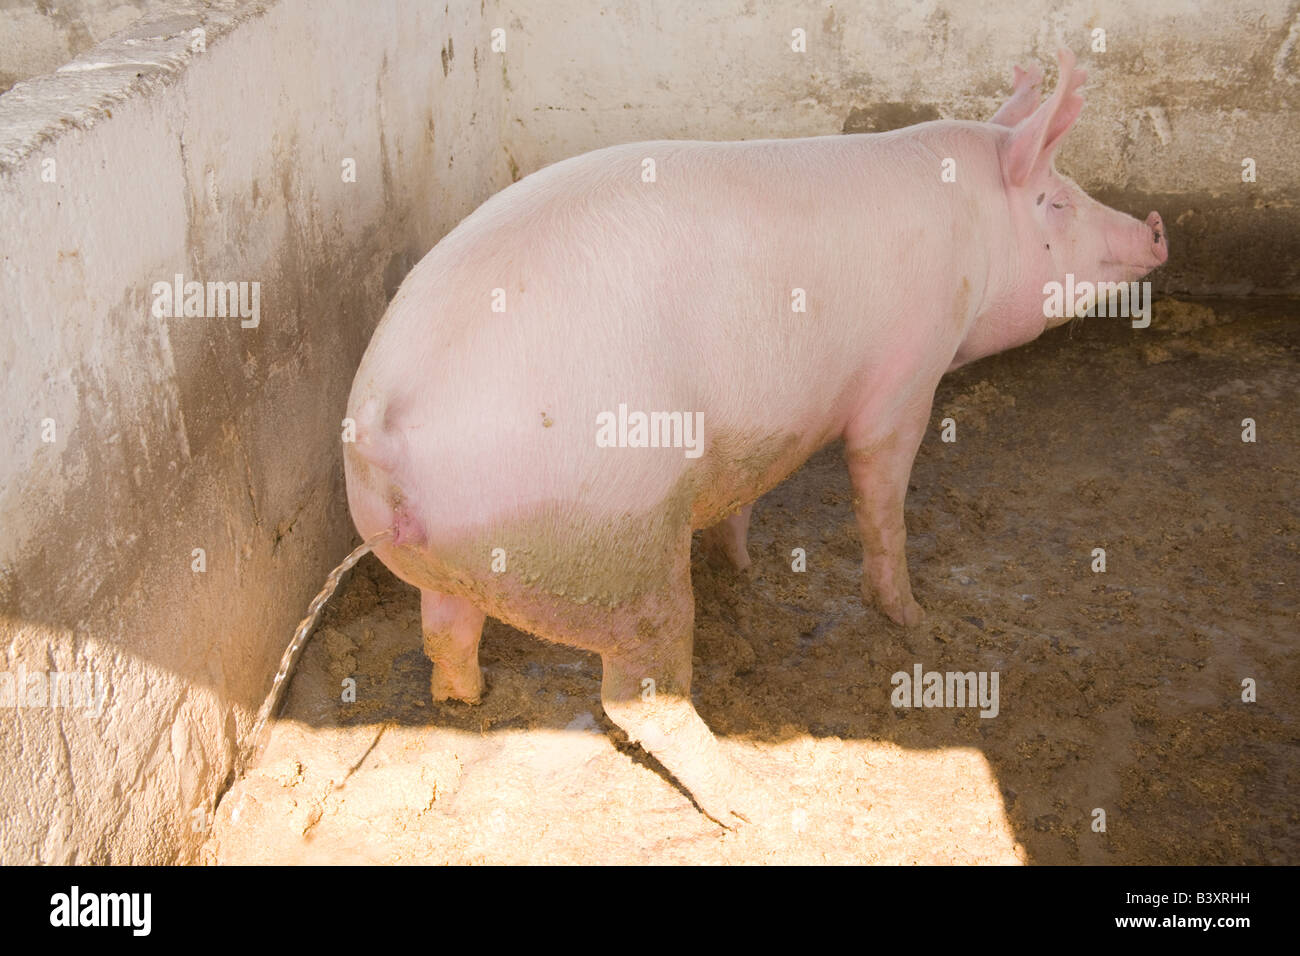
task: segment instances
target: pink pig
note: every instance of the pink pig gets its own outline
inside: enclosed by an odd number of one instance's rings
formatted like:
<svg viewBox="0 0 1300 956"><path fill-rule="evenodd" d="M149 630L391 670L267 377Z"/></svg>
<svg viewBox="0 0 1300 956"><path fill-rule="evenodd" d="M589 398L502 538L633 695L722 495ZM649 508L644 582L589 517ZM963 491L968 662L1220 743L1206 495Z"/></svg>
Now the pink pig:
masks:
<svg viewBox="0 0 1300 956"><path fill-rule="evenodd" d="M744 567L751 504L831 440L843 439L864 550L862 595L900 625L916 625L924 614L912 595L905 556L904 497L938 381L947 370L1033 339L1063 319L1045 319L1044 286L1050 281L1133 281L1167 260L1166 235L1156 212L1143 222L1103 206L1053 169L1053 155L1080 113L1082 73L1063 49L1057 90L1039 106L1038 74L1016 70L1014 93L990 123L938 120L887 133L744 142L648 142L598 150L545 168L501 191L450 232L408 275L375 333L356 376L348 407L358 431L345 456L349 509L362 536L394 532L375 552L398 576L421 590L424 648L433 662L432 697L477 702L483 689L477 649L485 614L547 639L596 652L603 658L602 702L609 717L664 764L711 819L730 827L765 805L765 790L727 757L690 702L694 604L690 575L691 531L704 527L706 545ZM944 181L945 158L955 161L955 181Z"/></svg>

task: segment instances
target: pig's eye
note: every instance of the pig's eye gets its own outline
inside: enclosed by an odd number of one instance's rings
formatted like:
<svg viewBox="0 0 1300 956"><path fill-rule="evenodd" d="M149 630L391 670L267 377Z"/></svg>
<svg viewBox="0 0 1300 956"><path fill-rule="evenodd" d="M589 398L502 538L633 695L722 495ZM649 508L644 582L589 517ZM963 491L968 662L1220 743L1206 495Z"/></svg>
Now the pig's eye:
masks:
<svg viewBox="0 0 1300 956"><path fill-rule="evenodd" d="M1051 207L1054 209L1061 209L1065 208L1068 204L1068 202L1064 200L1056 200L1051 203Z"/></svg>

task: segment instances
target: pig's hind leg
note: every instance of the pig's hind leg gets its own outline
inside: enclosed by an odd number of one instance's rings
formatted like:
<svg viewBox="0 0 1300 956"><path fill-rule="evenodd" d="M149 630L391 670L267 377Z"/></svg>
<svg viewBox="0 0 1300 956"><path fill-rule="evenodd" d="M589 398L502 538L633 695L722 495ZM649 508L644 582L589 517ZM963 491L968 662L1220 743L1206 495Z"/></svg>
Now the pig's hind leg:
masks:
<svg viewBox="0 0 1300 956"><path fill-rule="evenodd" d="M424 651L433 663L431 691L434 701L453 699L475 704L479 703L484 687L478 660L478 647L486 614L465 599L421 588L421 611Z"/></svg>
<svg viewBox="0 0 1300 956"><path fill-rule="evenodd" d="M583 634L582 643L601 653L603 665L601 696L606 715L658 760L690 794L706 815L723 826L735 827L742 821L755 822L771 812L770 798L758 782L721 750L719 743L693 706L691 695L694 601L689 575L689 538L685 540L665 588L619 610L616 632L598 637Z"/></svg>
<svg viewBox="0 0 1300 956"><path fill-rule="evenodd" d="M720 557L725 559L731 566L740 571L746 570L751 563L747 550L747 532L753 505L751 503L704 531L701 544L706 553L715 560Z"/></svg>

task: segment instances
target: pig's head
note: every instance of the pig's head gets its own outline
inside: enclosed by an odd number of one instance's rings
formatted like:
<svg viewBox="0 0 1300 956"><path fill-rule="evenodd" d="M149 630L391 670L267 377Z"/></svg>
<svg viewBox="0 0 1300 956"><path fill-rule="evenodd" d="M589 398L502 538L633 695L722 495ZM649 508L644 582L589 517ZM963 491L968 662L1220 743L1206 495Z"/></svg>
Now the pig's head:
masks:
<svg viewBox="0 0 1300 956"><path fill-rule="evenodd" d="M1027 340L1070 317L1048 318L1041 314L1046 282L1065 283L1068 272L1073 274L1076 287L1080 282L1129 282L1140 278L1167 260L1167 237L1160 216L1153 210L1144 222L1099 203L1054 169L1054 155L1081 112L1083 101L1078 91L1087 73L1075 67L1074 55L1067 50L1059 51L1060 77L1056 90L1046 102L1038 103L1042 72L1015 69L1015 86L1010 99L996 114L991 122L1011 129L997 144L1003 186L1011 223L1013 261L1002 309L1017 313L998 317L998 325L1009 338Z"/></svg>

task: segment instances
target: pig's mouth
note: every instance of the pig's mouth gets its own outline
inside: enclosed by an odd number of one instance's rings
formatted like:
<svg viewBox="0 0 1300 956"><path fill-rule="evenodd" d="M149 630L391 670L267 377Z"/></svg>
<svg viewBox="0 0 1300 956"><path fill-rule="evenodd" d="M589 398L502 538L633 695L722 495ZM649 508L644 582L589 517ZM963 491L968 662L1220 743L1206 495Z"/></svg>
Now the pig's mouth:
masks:
<svg viewBox="0 0 1300 956"><path fill-rule="evenodd" d="M1144 222L1134 221L1132 230L1119 242L1113 244L1110 249L1112 256L1103 260L1101 264L1108 277L1124 281L1136 280L1166 262L1168 257L1168 243L1166 230L1159 214L1152 210Z"/></svg>

